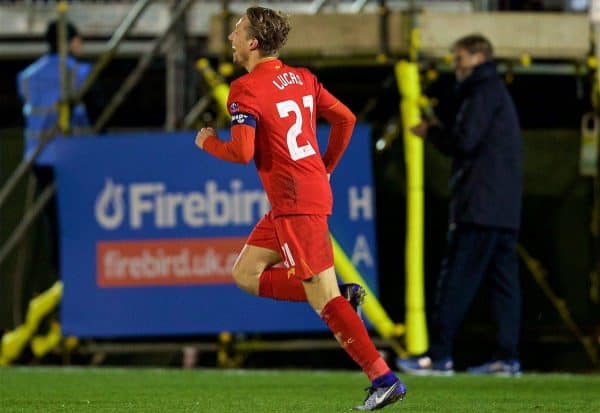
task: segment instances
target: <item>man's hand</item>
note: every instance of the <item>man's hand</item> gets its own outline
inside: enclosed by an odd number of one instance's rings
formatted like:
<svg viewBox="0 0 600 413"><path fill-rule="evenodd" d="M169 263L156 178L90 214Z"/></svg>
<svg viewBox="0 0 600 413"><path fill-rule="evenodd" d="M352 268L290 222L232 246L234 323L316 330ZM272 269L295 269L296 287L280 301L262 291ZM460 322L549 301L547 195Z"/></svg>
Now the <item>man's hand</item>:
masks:
<svg viewBox="0 0 600 413"><path fill-rule="evenodd" d="M201 149L203 149L203 146L206 139L210 136L218 137L217 136L216 132L213 127L208 127L206 128L202 128L198 133L196 136L195 141L195 145Z"/></svg>
<svg viewBox="0 0 600 413"><path fill-rule="evenodd" d="M419 137L424 138L427 136L427 132L429 127L429 123L425 121L422 121L417 125L411 128L410 129L412 133Z"/></svg>

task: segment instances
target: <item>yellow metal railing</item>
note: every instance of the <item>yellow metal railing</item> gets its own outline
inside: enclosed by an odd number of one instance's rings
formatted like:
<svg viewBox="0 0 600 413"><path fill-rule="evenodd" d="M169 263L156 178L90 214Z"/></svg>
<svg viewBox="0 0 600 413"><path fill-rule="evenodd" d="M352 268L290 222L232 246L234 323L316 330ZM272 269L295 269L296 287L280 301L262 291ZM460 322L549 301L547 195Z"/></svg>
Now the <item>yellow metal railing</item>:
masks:
<svg viewBox="0 0 600 413"><path fill-rule="evenodd" d="M210 88L212 97L217 103L221 115L229 117L229 114L227 106L227 102L229 91L229 85L224 80L219 73L216 72L211 66L207 58L201 58L196 63L196 67L203 76L206 82Z"/></svg>
<svg viewBox="0 0 600 413"><path fill-rule="evenodd" d="M24 348L30 341L39 327L41 320L52 311L54 310L61 300L63 291L63 285L61 281L57 281L51 288L32 299L29 304L25 323L11 331L4 334L0 344L0 366L9 364L19 357ZM59 343L61 338L60 325L57 323L52 323L49 333L45 336L36 336L32 342L32 349L36 357L41 357L53 348Z"/></svg>

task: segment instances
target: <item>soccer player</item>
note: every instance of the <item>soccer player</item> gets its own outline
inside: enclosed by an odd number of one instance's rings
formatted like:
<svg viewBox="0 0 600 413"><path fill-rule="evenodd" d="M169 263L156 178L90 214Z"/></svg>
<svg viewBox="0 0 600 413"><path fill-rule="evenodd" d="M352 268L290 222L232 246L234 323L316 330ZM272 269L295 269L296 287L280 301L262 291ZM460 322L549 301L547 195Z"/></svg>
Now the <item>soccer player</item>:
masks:
<svg viewBox="0 0 600 413"><path fill-rule="evenodd" d="M229 38L232 44L234 62L244 67L249 73L232 82L228 100L228 108L232 116L231 141L221 141L213 128L203 128L196 136L195 145L218 158L232 162L247 163L253 158L272 208L257 224L251 233L234 266L232 274L239 287L252 294L280 300L307 301L329 327L342 347L367 375L372 383L365 401L356 410L375 410L402 399L407 389L390 369L373 344L364 325L348 301L341 296L333 265L333 255L327 221L332 209L332 193L328 180L349 142L356 119L349 109L328 92L308 69L286 66L277 56L286 41L291 26L285 15L266 8L251 6L237 23ZM317 117L324 117L332 126L325 155L320 155L315 131Z"/></svg>

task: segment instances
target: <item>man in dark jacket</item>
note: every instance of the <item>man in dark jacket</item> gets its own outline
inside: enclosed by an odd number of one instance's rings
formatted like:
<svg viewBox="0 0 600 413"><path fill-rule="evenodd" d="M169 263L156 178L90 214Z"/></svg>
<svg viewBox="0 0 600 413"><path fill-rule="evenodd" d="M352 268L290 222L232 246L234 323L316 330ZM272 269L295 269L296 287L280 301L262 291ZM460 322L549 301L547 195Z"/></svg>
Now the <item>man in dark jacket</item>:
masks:
<svg viewBox="0 0 600 413"><path fill-rule="evenodd" d="M476 374L519 375L521 370L517 351L520 323L520 308L521 300L516 249L520 220L522 185L522 144L518 118L514 104L503 82L497 73L490 42L482 35L469 35L455 42L453 49L459 107L452 130L445 129L436 119L427 119L412 129L413 133L426 139L442 152L452 157L452 174L450 180L451 197L449 215L448 250L442 265L436 300L436 309L431 330L431 346L427 355L397 361L398 368L408 373L449 375L453 373L452 349L454 336L483 281L490 284L490 302L497 327L497 348L491 362L468 370Z"/></svg>

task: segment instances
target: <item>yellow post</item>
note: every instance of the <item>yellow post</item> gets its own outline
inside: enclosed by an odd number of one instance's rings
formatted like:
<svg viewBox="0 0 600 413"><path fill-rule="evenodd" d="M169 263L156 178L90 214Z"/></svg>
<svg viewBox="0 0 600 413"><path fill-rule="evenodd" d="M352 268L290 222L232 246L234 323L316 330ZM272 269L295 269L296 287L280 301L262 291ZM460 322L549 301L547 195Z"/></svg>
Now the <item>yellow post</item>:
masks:
<svg viewBox="0 0 600 413"><path fill-rule="evenodd" d="M62 297L63 289L62 281L56 281L51 288L40 294L31 300L29 304L25 323L15 329L4 334L0 343L0 366L9 364L20 355L24 347L37 330L42 319L58 305ZM60 340L60 332L56 340L56 328L55 326L54 333L50 335L51 341L48 343L44 343L46 347L53 343L57 344ZM41 341L38 345L42 344Z"/></svg>
<svg viewBox="0 0 600 413"><path fill-rule="evenodd" d="M423 141L410 132L410 128L416 125L420 122L419 100L421 95L418 65L412 62L400 61L395 65L395 73L401 96L400 108L402 117L405 154L407 189L407 209L405 257L406 267L406 346L409 353L414 354L424 353L428 348L428 344L424 302L423 236L424 226L423 161Z"/></svg>

